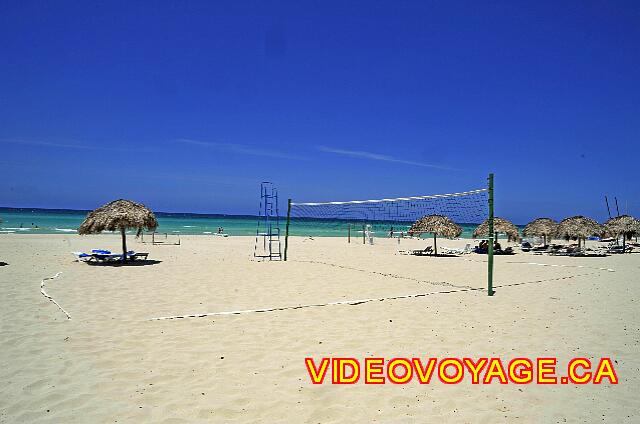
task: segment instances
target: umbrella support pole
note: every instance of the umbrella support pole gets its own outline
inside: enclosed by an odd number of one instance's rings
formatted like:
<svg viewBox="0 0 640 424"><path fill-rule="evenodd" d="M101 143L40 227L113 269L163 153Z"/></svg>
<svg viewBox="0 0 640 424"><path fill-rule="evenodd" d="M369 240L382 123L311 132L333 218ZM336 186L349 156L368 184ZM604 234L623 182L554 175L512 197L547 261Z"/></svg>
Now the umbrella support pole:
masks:
<svg viewBox="0 0 640 424"><path fill-rule="evenodd" d="M121 228L122 241L123 255L122 260L123 264L126 260L127 256L127 251L126 238L125 229L123 228Z"/></svg>
<svg viewBox="0 0 640 424"><path fill-rule="evenodd" d="M434 240L434 254L436 257L438 253L437 252L437 248L436 233L433 234Z"/></svg>

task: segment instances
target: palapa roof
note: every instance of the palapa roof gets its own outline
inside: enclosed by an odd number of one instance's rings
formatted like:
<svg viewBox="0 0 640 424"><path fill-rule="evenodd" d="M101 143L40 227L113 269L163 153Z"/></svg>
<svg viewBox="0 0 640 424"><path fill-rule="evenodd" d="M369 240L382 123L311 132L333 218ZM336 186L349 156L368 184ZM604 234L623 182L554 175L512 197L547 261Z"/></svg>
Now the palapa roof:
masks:
<svg viewBox="0 0 640 424"><path fill-rule="evenodd" d="M612 218L605 222L604 226L605 232L608 236L620 236L618 235L632 236L640 233L640 220L628 215L623 215L616 217Z"/></svg>
<svg viewBox="0 0 640 424"><path fill-rule="evenodd" d="M134 228L140 231L144 228L153 231L158 225L156 218L153 212L147 209L144 205L129 200L121 199L111 202L89 213L78 229L80 235L99 233L103 231L113 231L130 228Z"/></svg>
<svg viewBox="0 0 640 424"><path fill-rule="evenodd" d="M519 237L518 227L514 224L504 218L494 217L494 232L502 233L506 234L509 238L516 239ZM475 238L489 235L489 223L487 219L474 230L473 237Z"/></svg>
<svg viewBox="0 0 640 424"><path fill-rule="evenodd" d="M558 224L557 231L557 235L564 238L569 238L573 239L578 238L586 238L590 236L599 235L603 233L603 227L593 219L582 216L574 216L563 220Z"/></svg>
<svg viewBox="0 0 640 424"><path fill-rule="evenodd" d="M523 236L551 236L555 235L557 229L558 223L550 218L537 218L526 225L523 231Z"/></svg>
<svg viewBox="0 0 640 424"><path fill-rule="evenodd" d="M437 235L452 238L458 237L462 232L462 228L446 216L440 215L427 215L429 216L424 216L415 222L408 231L410 234L423 233L433 233Z"/></svg>

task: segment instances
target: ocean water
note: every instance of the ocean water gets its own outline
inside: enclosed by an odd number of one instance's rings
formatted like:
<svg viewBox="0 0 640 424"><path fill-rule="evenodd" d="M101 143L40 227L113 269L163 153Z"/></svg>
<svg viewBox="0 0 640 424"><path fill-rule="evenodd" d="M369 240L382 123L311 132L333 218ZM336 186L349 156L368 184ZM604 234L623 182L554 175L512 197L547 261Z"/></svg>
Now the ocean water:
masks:
<svg viewBox="0 0 640 424"><path fill-rule="evenodd" d="M0 217L3 221L0 225L0 234L76 234L79 226L89 211L15 208L0 208ZM255 235L258 227L259 217L247 215L232 215L173 213L155 212L159 225L156 232L180 235L203 235L216 233L221 226L229 236L246 236ZM346 237L350 227L352 238L362 237L364 222L330 219L291 218L290 235L326 237ZM393 226L394 232L405 231L411 226L410 222L405 223L379 221L368 222L375 237L386 237ZM477 223L460 224L464 231L462 237L470 237ZM284 237L286 217L281 217L279 221L281 233Z"/></svg>

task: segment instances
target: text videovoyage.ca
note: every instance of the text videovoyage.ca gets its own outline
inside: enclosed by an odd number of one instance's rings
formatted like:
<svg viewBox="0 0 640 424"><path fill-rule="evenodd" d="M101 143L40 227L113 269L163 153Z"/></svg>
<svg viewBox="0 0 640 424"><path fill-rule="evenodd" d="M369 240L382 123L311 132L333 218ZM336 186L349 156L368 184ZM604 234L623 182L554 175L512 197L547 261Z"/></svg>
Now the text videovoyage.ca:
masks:
<svg viewBox="0 0 640 424"><path fill-rule="evenodd" d="M305 364L310 380L314 384L407 384L411 383L428 384L438 381L444 384L458 384L466 382L473 384L599 384L603 383L618 384L618 378L614 366L615 361L607 357L592 360L587 358L578 357L570 359L564 367L560 366L557 358L551 357L526 358L522 357L505 360L498 358L406 358L400 357L388 359L377 357L359 359L346 357L325 357L317 359L306 357Z"/></svg>

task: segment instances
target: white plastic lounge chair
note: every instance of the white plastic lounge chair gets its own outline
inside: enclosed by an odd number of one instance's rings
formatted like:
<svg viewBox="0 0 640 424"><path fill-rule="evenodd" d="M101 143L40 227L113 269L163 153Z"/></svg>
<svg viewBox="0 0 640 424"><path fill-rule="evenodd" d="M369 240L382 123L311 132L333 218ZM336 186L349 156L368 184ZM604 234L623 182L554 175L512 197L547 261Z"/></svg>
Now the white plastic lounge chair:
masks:
<svg viewBox="0 0 640 424"><path fill-rule="evenodd" d="M98 262L121 261L122 259L122 254L102 253L93 253L91 256L92 259ZM145 261L148 257L149 253L145 252L140 252L136 253L135 251L129 251L126 253L128 260L145 259Z"/></svg>
<svg viewBox="0 0 640 424"><path fill-rule="evenodd" d="M434 250L432 246L427 246L425 249L421 250L415 250L413 251L413 255L422 256L429 256L434 254Z"/></svg>
<svg viewBox="0 0 640 424"><path fill-rule="evenodd" d="M443 253L448 254L470 254L472 251L471 246L472 245L468 243L464 248L453 248L441 247Z"/></svg>
<svg viewBox="0 0 640 424"><path fill-rule="evenodd" d="M71 252L78 262L82 261L86 261L91 259L93 255L82 252Z"/></svg>
<svg viewBox="0 0 640 424"><path fill-rule="evenodd" d="M74 257L75 257L77 261L85 261L90 260L92 259L94 254L109 255L111 254L111 251L102 249L92 249L90 254L88 254L84 252L71 252Z"/></svg>
<svg viewBox="0 0 640 424"><path fill-rule="evenodd" d="M428 245L425 249L421 250L419 250L399 251L400 254L410 255L419 256L428 256L433 254L433 247Z"/></svg>

